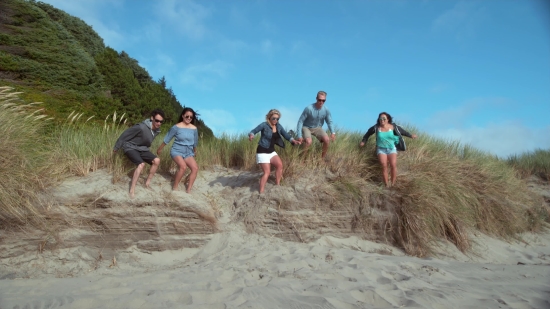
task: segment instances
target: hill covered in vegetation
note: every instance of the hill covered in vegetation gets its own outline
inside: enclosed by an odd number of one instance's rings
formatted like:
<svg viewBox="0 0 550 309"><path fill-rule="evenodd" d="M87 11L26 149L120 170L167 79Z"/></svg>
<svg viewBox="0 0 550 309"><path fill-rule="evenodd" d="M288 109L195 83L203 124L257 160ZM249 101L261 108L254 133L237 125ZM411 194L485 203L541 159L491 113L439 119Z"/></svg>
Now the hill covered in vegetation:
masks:
<svg viewBox="0 0 550 309"><path fill-rule="evenodd" d="M72 112L84 113L85 118L96 116L98 120L116 112L120 115L124 113L131 123L139 121L155 108L162 108L166 113L168 122L175 122L183 107L177 99L171 88L167 88L165 77L155 81L139 63L124 51L118 52L104 44L103 39L85 22L43 2L20 0L2 0L0 4L0 59L0 86L10 86L24 93L21 97L28 102L43 102L47 114L57 119L64 119ZM203 122L199 120L203 137L212 137L213 133Z"/></svg>

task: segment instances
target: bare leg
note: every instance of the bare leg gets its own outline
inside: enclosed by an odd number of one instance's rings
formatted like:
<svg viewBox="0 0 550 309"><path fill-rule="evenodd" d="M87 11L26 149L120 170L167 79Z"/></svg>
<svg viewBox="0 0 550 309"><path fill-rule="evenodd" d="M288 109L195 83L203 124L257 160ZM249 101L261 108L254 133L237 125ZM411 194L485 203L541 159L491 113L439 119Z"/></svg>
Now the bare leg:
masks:
<svg viewBox="0 0 550 309"><path fill-rule="evenodd" d="M391 170L391 184L392 186L395 185L396 181L397 173L397 155L395 152L394 154L390 154L388 155L388 159L390 166Z"/></svg>
<svg viewBox="0 0 550 309"><path fill-rule="evenodd" d="M180 156L177 156L173 159L178 166L178 169L175 175L175 177L173 185L173 190L177 190L180 182L184 174L187 167L187 165L184 159Z"/></svg>
<svg viewBox="0 0 550 309"><path fill-rule="evenodd" d="M280 182L282 178L283 170L283 164L279 156L278 155L273 157L272 157L270 161L271 165L273 165L275 169L276 181L276 185L280 185Z"/></svg>
<svg viewBox="0 0 550 309"><path fill-rule="evenodd" d="M386 187L389 187L390 185L388 181L388 170L387 163L388 165L387 155L385 154L378 154L379 161L382 167L382 170L384 182Z"/></svg>
<svg viewBox="0 0 550 309"><path fill-rule="evenodd" d="M312 142L312 138L306 138L305 140L304 149L302 153L302 155L304 159L304 161L307 156L308 151L310 146L311 146Z"/></svg>
<svg viewBox="0 0 550 309"><path fill-rule="evenodd" d="M264 173L260 179L260 183L259 192L262 193L264 192L265 186L267 182L268 178L270 174L271 164L269 163L260 163L260 165Z"/></svg>
<svg viewBox="0 0 550 309"><path fill-rule="evenodd" d="M199 167L198 166L196 161L194 157L191 156L184 159L184 160L186 164L191 170L191 172L189 176L189 181L188 183L186 193L190 193L193 186L195 180L197 176Z"/></svg>
<svg viewBox="0 0 550 309"><path fill-rule="evenodd" d="M158 157L153 160L150 170L149 175L146 181L145 186L147 188L149 188L150 184L150 183L158 168L160 163L160 159Z"/></svg>
<svg viewBox="0 0 550 309"><path fill-rule="evenodd" d="M319 141L323 143L322 148L322 159L324 159L328 150L329 144L330 144L330 140L328 136L323 136L323 138Z"/></svg>
<svg viewBox="0 0 550 309"><path fill-rule="evenodd" d="M142 164L137 165L133 175L129 193L131 199L132 197L132 200L135 196L135 189L137 182L144 167L145 163L140 163Z"/></svg>

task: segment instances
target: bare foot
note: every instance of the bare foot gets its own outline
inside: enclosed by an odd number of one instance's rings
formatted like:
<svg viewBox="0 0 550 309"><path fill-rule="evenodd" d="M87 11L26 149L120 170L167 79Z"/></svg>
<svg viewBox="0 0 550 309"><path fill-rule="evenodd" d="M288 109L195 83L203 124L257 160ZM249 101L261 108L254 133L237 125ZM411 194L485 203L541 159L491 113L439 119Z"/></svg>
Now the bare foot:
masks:
<svg viewBox="0 0 550 309"><path fill-rule="evenodd" d="M146 188L150 188L150 180L148 180L145 182L145 186Z"/></svg>
<svg viewBox="0 0 550 309"><path fill-rule="evenodd" d="M134 199L135 195L135 194L134 190L130 190L129 194L130 198L130 199Z"/></svg>

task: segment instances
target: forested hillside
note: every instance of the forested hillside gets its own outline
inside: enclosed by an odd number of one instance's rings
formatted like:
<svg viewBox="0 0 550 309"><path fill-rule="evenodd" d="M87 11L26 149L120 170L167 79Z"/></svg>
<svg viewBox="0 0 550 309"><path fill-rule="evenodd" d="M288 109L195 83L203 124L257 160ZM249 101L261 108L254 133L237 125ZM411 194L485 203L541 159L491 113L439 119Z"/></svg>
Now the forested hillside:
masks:
<svg viewBox="0 0 550 309"><path fill-rule="evenodd" d="M166 113L168 122L174 122L183 108L170 88L166 88L166 81L163 76L156 82L140 64L124 51L118 52L104 44L103 39L85 22L45 3L31 0L1 0L0 5L0 85L12 86L25 93L21 97L30 102L43 102L47 114L57 119L63 119L73 111L83 113L86 118L94 115L99 120L116 111L120 115L125 112L131 123L142 120L153 108L162 108ZM200 121L203 137L213 137L212 131Z"/></svg>

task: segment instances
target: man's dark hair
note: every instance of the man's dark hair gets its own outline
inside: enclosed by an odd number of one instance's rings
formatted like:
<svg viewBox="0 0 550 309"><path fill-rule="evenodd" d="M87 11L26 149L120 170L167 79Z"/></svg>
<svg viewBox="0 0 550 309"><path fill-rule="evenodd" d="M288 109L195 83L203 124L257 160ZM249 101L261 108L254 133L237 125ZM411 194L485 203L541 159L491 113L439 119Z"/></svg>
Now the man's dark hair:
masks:
<svg viewBox="0 0 550 309"><path fill-rule="evenodd" d="M157 115L162 115L160 116L164 119L166 119L164 111L161 109L155 109L151 112L151 116L154 118Z"/></svg>

